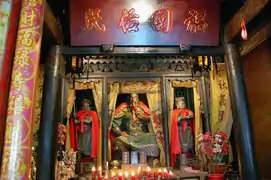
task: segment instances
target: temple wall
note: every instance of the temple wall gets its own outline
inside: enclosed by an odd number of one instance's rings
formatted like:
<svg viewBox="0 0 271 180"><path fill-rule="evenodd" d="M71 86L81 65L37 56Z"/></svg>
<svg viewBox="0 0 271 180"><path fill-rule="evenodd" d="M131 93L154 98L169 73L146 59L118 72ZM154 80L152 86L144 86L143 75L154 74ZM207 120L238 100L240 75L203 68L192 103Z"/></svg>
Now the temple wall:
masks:
<svg viewBox="0 0 271 180"><path fill-rule="evenodd" d="M255 142L256 150L256 155L259 165L259 167L262 177L271 178L271 173L270 169L271 163L271 82L271 39L264 42L251 52L242 58L243 62L243 69L247 91L248 98L253 125L254 131Z"/></svg>

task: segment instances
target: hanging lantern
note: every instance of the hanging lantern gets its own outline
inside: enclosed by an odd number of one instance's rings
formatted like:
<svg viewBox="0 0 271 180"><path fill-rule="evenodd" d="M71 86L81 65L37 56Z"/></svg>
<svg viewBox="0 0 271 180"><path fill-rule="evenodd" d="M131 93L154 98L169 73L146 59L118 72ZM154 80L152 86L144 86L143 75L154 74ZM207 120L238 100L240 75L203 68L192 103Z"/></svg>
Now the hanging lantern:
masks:
<svg viewBox="0 0 271 180"><path fill-rule="evenodd" d="M241 27L241 36L243 40L247 40L248 37L245 23L244 19L242 19L240 27Z"/></svg>
<svg viewBox="0 0 271 180"><path fill-rule="evenodd" d="M76 69L77 65L76 67L77 63L77 57L76 56L72 56L72 70L76 70Z"/></svg>
<svg viewBox="0 0 271 180"><path fill-rule="evenodd" d="M194 75L197 71L203 72L204 71L209 72L211 68L211 59L207 56L199 56L194 58L193 67L193 71Z"/></svg>

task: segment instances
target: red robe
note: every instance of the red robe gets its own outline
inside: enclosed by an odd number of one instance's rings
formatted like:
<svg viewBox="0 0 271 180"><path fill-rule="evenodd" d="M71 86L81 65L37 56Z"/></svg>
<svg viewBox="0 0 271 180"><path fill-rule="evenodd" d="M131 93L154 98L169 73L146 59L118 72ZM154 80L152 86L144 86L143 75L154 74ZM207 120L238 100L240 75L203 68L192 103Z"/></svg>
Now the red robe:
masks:
<svg viewBox="0 0 271 180"><path fill-rule="evenodd" d="M171 155L172 167L174 167L176 160L176 156L179 154L181 154L181 150L179 134L178 125L178 118L181 114L184 117L188 116L191 111L191 110L184 108L186 109L175 109L172 114L172 118L171 133ZM187 125L186 121L185 123L184 121L184 126L186 126L186 127L184 127L186 130ZM194 131L193 123L192 125L188 125L192 127L193 133Z"/></svg>
<svg viewBox="0 0 271 180"><path fill-rule="evenodd" d="M91 156L92 158L97 157L99 148L99 137L100 133L98 117L96 112L91 110L86 111L82 111L82 110L77 113L76 114L76 119L77 117L80 121L80 124L75 124L73 120L70 121L70 133L71 149L72 147L75 152L77 149L77 132L80 131L83 133L84 131L84 120L87 115L90 117L92 117L92 127L91 131L92 135L92 152Z"/></svg>

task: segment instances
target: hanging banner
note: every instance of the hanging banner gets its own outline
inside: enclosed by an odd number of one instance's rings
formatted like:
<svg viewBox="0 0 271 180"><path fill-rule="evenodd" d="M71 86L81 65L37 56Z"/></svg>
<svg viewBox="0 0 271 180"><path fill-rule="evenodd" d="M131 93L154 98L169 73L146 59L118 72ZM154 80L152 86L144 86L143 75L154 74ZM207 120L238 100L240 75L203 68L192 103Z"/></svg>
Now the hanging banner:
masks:
<svg viewBox="0 0 271 180"><path fill-rule="evenodd" d="M196 45L215 46L219 44L219 36L220 4L219 0L133 0L109 0L97 1L75 0L70 0L70 13L71 35L71 46L83 46L107 44L124 45L177 45L181 44Z"/></svg>

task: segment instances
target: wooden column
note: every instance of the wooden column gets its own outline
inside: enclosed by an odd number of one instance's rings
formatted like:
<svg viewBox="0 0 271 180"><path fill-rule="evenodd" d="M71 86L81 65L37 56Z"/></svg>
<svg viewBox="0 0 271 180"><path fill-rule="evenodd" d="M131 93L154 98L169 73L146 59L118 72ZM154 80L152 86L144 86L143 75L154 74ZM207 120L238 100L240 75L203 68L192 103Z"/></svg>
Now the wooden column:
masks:
<svg viewBox="0 0 271 180"><path fill-rule="evenodd" d="M50 53L47 63L44 75L43 98L42 103L41 116L39 134L38 148L37 155L37 180L45 180L54 179L55 175L55 167L57 151L57 137L58 123L61 118L61 86L62 78L64 75L64 64L63 59L60 54L60 49L57 45Z"/></svg>
<svg viewBox="0 0 271 180"><path fill-rule="evenodd" d="M17 36L14 61L13 63L10 89L8 103L9 104L7 113L5 137L4 144L3 157L1 169L1 178L10 180L25 179L29 179L31 163L31 153L33 125L36 98L35 97L35 90L38 74L39 63L43 24L44 1L40 0L31 0L33 1L23 0L22 3L22 8L20 16L19 27L17 32Z"/></svg>
<svg viewBox="0 0 271 180"><path fill-rule="evenodd" d="M102 93L103 91L102 98L102 111L103 109L102 118L102 123L100 123L100 126L102 126L102 135L100 138L100 139L102 142L102 163L103 169L109 168L107 167L108 157L108 120L109 116L108 111L109 111L108 104L108 80L105 76L102 81Z"/></svg>
<svg viewBox="0 0 271 180"><path fill-rule="evenodd" d="M204 76L202 76L201 79L202 96L203 104L204 117L203 122L203 129L204 133L207 132L211 132L210 117L209 107L208 102L208 95L206 85L206 81Z"/></svg>
<svg viewBox="0 0 271 180"><path fill-rule="evenodd" d="M163 122L164 139L165 143L165 150L166 166L169 167L171 166L170 153L169 136L168 116L168 106L167 102L166 87L166 78L163 76L161 79L161 89L162 97L161 95L162 100L162 104Z"/></svg>
<svg viewBox="0 0 271 180"><path fill-rule="evenodd" d="M225 53L226 51L225 60L228 76L229 88L232 111L234 122L234 128L237 148L238 154L239 167L241 179L246 180L259 180L258 166L255 155L253 137L250 114L247 98L244 80L243 75L241 69L239 55L235 45L231 44L225 44Z"/></svg>
<svg viewBox="0 0 271 180"><path fill-rule="evenodd" d="M1 29L0 38L1 43L0 46L0 106L1 104L0 113L0 164L2 157L2 150L4 141L5 123L7 107L9 84L11 73L12 59L14 51L16 38L18 21L19 17L19 13L21 5L21 0L15 0L13 1L1 1L0 21L2 25ZM6 9L2 9L3 6Z"/></svg>

